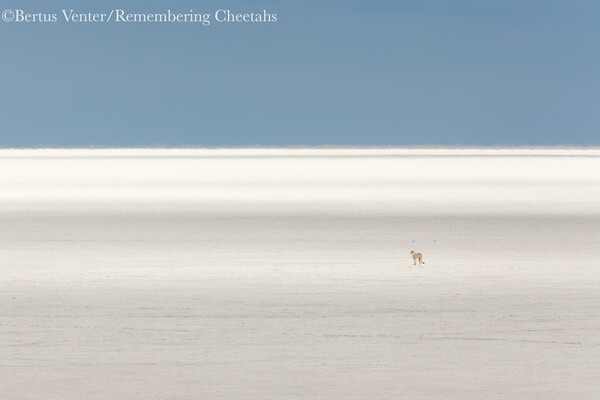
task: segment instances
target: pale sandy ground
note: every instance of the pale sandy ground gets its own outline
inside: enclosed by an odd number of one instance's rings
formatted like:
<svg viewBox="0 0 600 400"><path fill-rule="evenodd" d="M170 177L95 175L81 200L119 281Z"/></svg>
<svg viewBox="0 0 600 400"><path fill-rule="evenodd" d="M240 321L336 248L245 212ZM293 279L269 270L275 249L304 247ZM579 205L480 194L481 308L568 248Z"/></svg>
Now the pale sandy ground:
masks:
<svg viewBox="0 0 600 400"><path fill-rule="evenodd" d="M0 399L600 399L600 152L596 151L450 151L264 151L96 151L90 152L0 152ZM426 265L413 268L409 253L412 248L424 252Z"/></svg>

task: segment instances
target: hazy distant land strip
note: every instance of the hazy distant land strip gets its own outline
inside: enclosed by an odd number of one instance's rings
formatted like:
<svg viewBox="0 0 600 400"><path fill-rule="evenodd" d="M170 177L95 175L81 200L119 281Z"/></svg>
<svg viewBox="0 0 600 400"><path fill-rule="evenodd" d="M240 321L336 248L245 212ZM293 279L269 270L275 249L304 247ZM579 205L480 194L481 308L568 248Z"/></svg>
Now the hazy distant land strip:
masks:
<svg viewBox="0 0 600 400"><path fill-rule="evenodd" d="M254 157L275 158L332 157L456 157L507 157L600 157L600 148L442 148L303 148L172 148L161 148L77 149L42 149L0 149L0 157L5 159L34 157L39 159L50 158L250 158Z"/></svg>

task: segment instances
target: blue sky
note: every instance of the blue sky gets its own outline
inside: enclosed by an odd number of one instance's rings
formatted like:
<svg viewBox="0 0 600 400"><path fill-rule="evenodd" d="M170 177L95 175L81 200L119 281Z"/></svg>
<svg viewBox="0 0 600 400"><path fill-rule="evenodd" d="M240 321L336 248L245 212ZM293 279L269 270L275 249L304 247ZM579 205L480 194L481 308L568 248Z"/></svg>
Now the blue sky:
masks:
<svg viewBox="0 0 600 400"><path fill-rule="evenodd" d="M126 24L8 23L0 20L0 147L165 146L422 145L600 145L600 1L533 1L529 0L481 1L424 0L420 1L292 0L268 1L114 1L92 2L59 0L53 1L2 1L2 9L22 9L29 12L54 12L71 8L84 12L106 12L118 7L133 12L189 11L212 12L221 8L239 12L268 11L278 14L277 24L212 24L208 27L192 24Z"/></svg>

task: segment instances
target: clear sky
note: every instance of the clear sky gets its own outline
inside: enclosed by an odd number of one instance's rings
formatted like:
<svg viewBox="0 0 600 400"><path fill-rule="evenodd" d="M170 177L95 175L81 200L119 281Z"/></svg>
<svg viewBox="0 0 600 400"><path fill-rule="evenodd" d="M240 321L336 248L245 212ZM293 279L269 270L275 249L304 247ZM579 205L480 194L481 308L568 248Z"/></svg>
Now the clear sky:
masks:
<svg viewBox="0 0 600 400"><path fill-rule="evenodd" d="M488 0L393 0L165 1L1 1L1 9L59 14L57 23L0 22L0 147L163 146L417 145L600 145L600 0ZM65 23L60 10L73 8L77 11L106 13L115 8L137 13L162 12L208 12L226 8L239 13L266 11L277 14L277 23L198 24L188 23Z"/></svg>

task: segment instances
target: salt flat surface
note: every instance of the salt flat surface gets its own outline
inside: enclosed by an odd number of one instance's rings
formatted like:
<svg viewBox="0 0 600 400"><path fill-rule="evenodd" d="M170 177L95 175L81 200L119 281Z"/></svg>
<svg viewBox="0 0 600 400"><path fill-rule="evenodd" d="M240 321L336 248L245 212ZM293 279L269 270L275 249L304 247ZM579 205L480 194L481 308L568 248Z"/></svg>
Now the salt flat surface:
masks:
<svg viewBox="0 0 600 400"><path fill-rule="evenodd" d="M600 399L600 171L600 153L596 150L424 150L339 150L169 150L0 150L0 391L2 399L526 399ZM425 266L414 267L408 252L413 249L424 252Z"/></svg>

